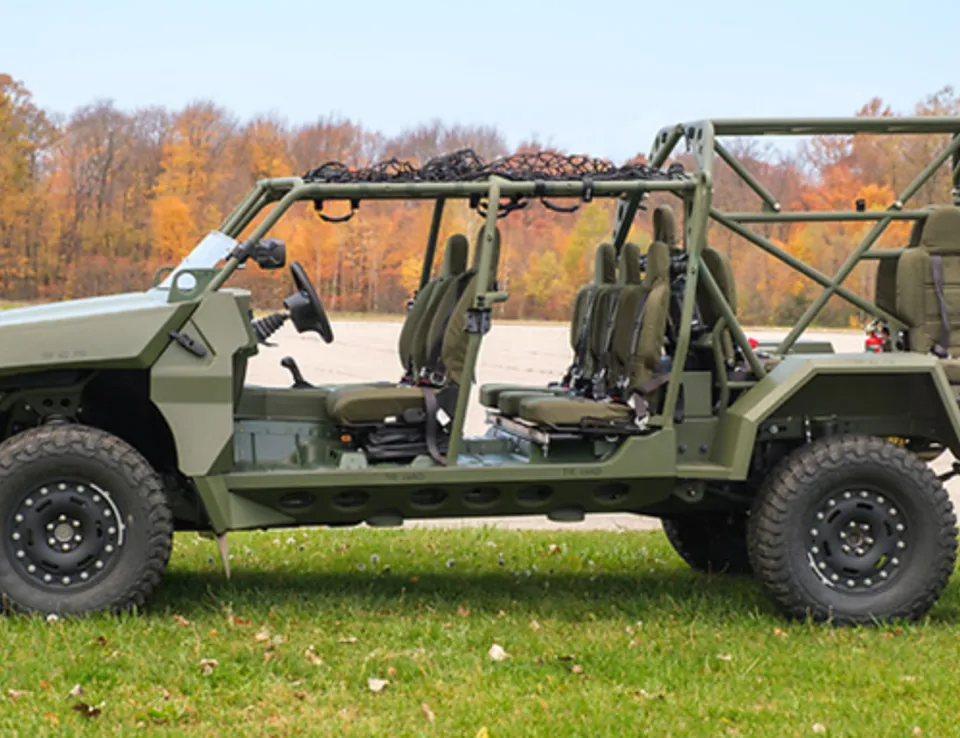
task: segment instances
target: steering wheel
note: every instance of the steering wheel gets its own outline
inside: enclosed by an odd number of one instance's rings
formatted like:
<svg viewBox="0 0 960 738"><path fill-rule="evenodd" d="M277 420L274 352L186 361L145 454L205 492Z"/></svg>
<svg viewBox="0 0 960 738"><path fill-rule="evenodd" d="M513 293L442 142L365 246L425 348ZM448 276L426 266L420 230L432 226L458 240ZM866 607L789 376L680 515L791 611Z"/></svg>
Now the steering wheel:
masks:
<svg viewBox="0 0 960 738"><path fill-rule="evenodd" d="M290 264L291 273L297 292L285 299L284 304L288 311L296 329L300 333L311 330L316 331L326 343L331 343L335 337L321 301L300 262L295 261Z"/></svg>

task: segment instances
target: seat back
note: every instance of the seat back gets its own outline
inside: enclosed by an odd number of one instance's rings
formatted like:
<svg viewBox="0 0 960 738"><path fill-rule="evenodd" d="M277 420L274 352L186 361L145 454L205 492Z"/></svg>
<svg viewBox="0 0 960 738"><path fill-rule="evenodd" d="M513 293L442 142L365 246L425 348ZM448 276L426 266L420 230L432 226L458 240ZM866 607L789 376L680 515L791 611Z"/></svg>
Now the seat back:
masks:
<svg viewBox="0 0 960 738"><path fill-rule="evenodd" d="M646 254L646 272L641 285L627 285L621 290L612 342L609 387L616 387L621 396L652 377L662 356L667 330L667 320L670 307L670 248L664 241L654 241Z"/></svg>
<svg viewBox="0 0 960 738"><path fill-rule="evenodd" d="M438 306L439 297L445 286L467 270L469 243L462 234L454 234L447 240L442 271L439 276L429 281L414 297L403 323L398 342L398 353L407 379L413 379L425 362L427 336L432 318Z"/></svg>
<svg viewBox="0 0 960 738"><path fill-rule="evenodd" d="M466 354L468 335L466 328L467 312L475 298L477 282L476 278L480 257L484 228L481 227L476 237L473 266L441 289L442 293L438 298L438 305L427 334L428 357L425 366L425 376L437 383L451 382L457 384L461 383ZM498 267L501 239L499 229L494 231L494 240L491 266L495 281Z"/></svg>
<svg viewBox="0 0 960 738"><path fill-rule="evenodd" d="M603 385L609 375L613 340L622 292L627 286L638 286L642 283L641 262L641 255L638 245L627 242L622 248L617 264L617 283L603 286L598 294L591 323L588 350L593 370L591 376L594 380L593 394L604 394ZM597 376L597 371L605 376Z"/></svg>
<svg viewBox="0 0 960 738"><path fill-rule="evenodd" d="M878 260L875 287L875 304L880 308L895 315L897 314L897 272L899 257L894 258L886 258ZM906 249L915 248L920 245L926 218L914 222Z"/></svg>
<svg viewBox="0 0 960 738"><path fill-rule="evenodd" d="M603 309L601 297L615 287L617 280L617 262L615 250L611 243L603 242L596 249L593 283L582 287L576 295L570 327L570 346L573 353L573 361L567 373L566 382L577 377L590 377L595 366L595 357L591 349L596 312Z"/></svg>
<svg viewBox="0 0 960 738"><path fill-rule="evenodd" d="M932 352L942 355L960 354L960 207L939 207L932 209L922 225L917 246L904 251L897 260L896 279L896 315L904 320L908 326L908 349L924 353Z"/></svg>

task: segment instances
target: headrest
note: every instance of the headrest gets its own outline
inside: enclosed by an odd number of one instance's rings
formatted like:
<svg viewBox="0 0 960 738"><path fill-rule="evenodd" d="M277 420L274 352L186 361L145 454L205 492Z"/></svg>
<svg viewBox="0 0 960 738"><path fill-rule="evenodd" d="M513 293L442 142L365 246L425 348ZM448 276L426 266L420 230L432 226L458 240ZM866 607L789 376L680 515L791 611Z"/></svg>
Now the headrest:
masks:
<svg viewBox="0 0 960 738"><path fill-rule="evenodd" d="M947 253L960 253L960 208L947 206L932 209L925 222L922 233L921 241L922 247L932 252Z"/></svg>
<svg viewBox="0 0 960 738"><path fill-rule="evenodd" d="M646 273L644 283L649 284L658 280L669 280L670 276L670 248L664 241L654 241L649 248L646 257Z"/></svg>
<svg viewBox="0 0 960 738"><path fill-rule="evenodd" d="M469 247L469 243L466 237L461 234L454 234L448 239L446 244L442 276L456 276L463 273L467 268Z"/></svg>
<svg viewBox="0 0 960 738"><path fill-rule="evenodd" d="M596 284L615 284L617 279L616 268L616 255L615 250L612 244L604 242L597 247L595 259L595 270L594 275Z"/></svg>
<svg viewBox="0 0 960 738"><path fill-rule="evenodd" d="M642 282L640 265L641 259L641 254L638 246L633 243L628 243L623 246L619 259L619 283L629 285L638 285Z"/></svg>
<svg viewBox="0 0 960 738"><path fill-rule="evenodd" d="M675 246L677 242L677 229L676 218L673 209L668 205L661 205L654 210L653 217L653 240L663 242L669 247Z"/></svg>
<svg viewBox="0 0 960 738"><path fill-rule="evenodd" d="M498 266L500 254L501 240L499 228L495 228L492 255L491 270L492 280L496 282L498 271ZM484 236L485 229L485 225L478 230L475 240L474 256L472 265L474 269L479 268L482 241Z"/></svg>

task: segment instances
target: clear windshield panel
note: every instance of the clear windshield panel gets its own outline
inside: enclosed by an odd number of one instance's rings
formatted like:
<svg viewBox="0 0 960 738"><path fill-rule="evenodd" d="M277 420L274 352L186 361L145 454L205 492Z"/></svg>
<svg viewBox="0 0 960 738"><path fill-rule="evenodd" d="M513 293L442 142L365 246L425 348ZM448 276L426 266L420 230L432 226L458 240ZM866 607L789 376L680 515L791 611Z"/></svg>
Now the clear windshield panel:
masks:
<svg viewBox="0 0 960 738"><path fill-rule="evenodd" d="M169 289L178 273L187 269L210 269L216 267L218 263L226 259L237 245L237 241L218 231L210 231L183 260L163 281L158 287L162 289Z"/></svg>

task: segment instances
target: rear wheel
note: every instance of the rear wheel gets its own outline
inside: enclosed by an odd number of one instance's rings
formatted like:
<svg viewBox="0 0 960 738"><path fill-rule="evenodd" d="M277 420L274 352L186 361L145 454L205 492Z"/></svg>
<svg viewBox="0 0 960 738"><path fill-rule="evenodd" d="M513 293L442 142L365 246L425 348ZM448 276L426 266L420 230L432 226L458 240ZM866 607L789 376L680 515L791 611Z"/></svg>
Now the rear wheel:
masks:
<svg viewBox="0 0 960 738"><path fill-rule="evenodd" d="M956 554L956 517L945 488L928 466L907 451L879 438L859 436L836 436L805 445L784 459L769 475L754 502L748 526L748 551L756 576L780 609L791 617L857 623L922 616L940 596L952 572Z"/></svg>
<svg viewBox="0 0 960 738"><path fill-rule="evenodd" d="M77 425L59 425L25 431L0 445L0 593L4 606L18 610L48 613L82 613L123 610L142 605L161 579L171 553L173 528L172 517L160 477L138 452L121 439L94 428Z"/></svg>
<svg viewBox="0 0 960 738"><path fill-rule="evenodd" d="M700 512L687 514L680 517L664 518L662 524L665 534L678 555L692 568L699 571L736 574L748 574L752 571L747 551L746 536L746 511L739 512Z"/></svg>

